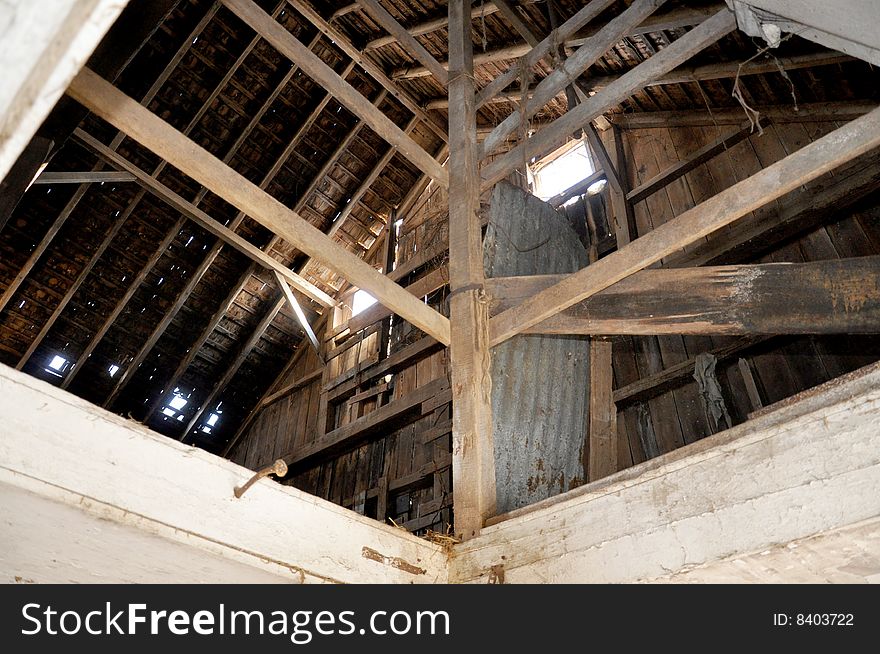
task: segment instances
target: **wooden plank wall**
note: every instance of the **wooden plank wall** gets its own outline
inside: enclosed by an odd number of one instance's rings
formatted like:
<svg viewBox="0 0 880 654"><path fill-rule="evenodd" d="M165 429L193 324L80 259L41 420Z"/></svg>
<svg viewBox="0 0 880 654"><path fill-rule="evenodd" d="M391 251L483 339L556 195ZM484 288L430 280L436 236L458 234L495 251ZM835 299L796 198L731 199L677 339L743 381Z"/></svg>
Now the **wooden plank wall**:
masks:
<svg viewBox="0 0 880 654"><path fill-rule="evenodd" d="M751 399L756 389L763 407L879 359L880 341L876 336L839 336L771 338L717 364L717 375L731 420L736 425L760 408ZM835 122L768 124L762 136L754 134L634 206L639 235L644 233L838 127ZM618 407L618 469L622 469L706 437L714 431L690 372L669 391ZM739 258L738 262L800 262L880 254L880 209L876 193L857 206L830 218L824 225L787 240L756 257ZM665 336L661 337L623 337L614 339L614 366L615 390L651 377L700 354L736 343L736 337ZM627 161L630 188L647 181L730 130L730 126L631 130L623 131ZM800 199L793 193L743 219L755 223L766 220L786 204ZM847 175L847 168L826 177ZM593 207L606 205L593 199Z"/></svg>
<svg viewBox="0 0 880 654"><path fill-rule="evenodd" d="M370 516L384 515L414 532L429 528L442 533L451 519L450 412L447 398L443 404L424 407L424 417L375 437L352 451L294 474L288 483ZM618 469L623 469L699 440L724 427L713 425L692 375L694 356L738 344L737 337L664 336L615 338L613 344L614 385L617 392L684 364L684 372L660 391L642 392L638 397L618 402ZM716 374L732 425L741 423L757 410L880 358L880 339L872 336L766 338L733 356L719 361ZM634 206L640 235L834 129L835 122L767 125L762 136L752 135ZM331 326L325 336L325 348L339 350L324 376L264 409L232 453L232 459L254 470L293 450L315 442L321 435L318 422L323 384L378 357L378 334L368 330L348 341L337 341ZM824 220L823 224L756 256L740 256L736 262L808 261L880 254L880 202L868 200ZM443 190L430 187L405 217L397 238L397 269L416 261L424 262L398 281L406 286L443 266L448 258L441 245L447 241L446 199ZM624 130L630 188L646 181L718 138L724 127ZM389 391L352 403L340 402L327 429L339 428L448 374L446 352L441 350L392 375ZM595 241L598 257L614 249L613 232L605 215L608 197L601 194L569 207L566 211L586 249ZM391 354L419 341L423 332L395 318L390 331ZM793 193L743 219L755 224L768 219L781 207L805 199ZM317 357L310 351L280 384L279 388L319 368ZM448 316L447 287L430 294L428 301ZM343 308L332 323L339 326L350 317L350 309ZM843 180L850 171L845 169L831 175ZM592 225L587 221L586 206L590 207ZM351 303L351 292L343 301Z"/></svg>
<svg viewBox="0 0 880 654"><path fill-rule="evenodd" d="M438 398L439 407L422 406L425 416L338 457L293 475L288 484L380 520L383 504L385 517L415 533L431 529L444 534L452 520L452 490L450 460L451 411L448 398ZM379 334L369 328L344 341L334 340L332 324L324 333L325 351L336 349L340 353L328 361L324 376L263 409L229 457L253 470L270 463L276 458L315 442L320 436L321 388L359 365L364 366L378 358ZM394 374L388 381L379 378L377 386L390 382L388 391L355 402L343 401L327 413L331 416L327 431L342 427L448 374L446 351L441 349ZM444 191L432 187L407 216L398 235L397 268L421 256L424 250L447 240ZM395 316L390 331L390 355L426 337L423 332ZM314 351L309 351L276 387L283 388L322 366ZM443 265L448 258L445 251L399 281L406 286ZM337 310L333 325L343 325L351 316L354 288L342 297L342 308ZM428 296L428 302L448 316L446 286Z"/></svg>

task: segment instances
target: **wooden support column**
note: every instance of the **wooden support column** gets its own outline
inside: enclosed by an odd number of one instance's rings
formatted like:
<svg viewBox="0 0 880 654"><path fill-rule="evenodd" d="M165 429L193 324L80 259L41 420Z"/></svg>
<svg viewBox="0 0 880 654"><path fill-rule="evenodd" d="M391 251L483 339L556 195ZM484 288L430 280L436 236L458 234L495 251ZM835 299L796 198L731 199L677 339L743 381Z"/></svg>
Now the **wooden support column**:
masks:
<svg viewBox="0 0 880 654"><path fill-rule="evenodd" d="M610 193L617 247L621 248L637 237L637 230L634 211L632 205L627 199L627 194L629 185L627 164L624 151L623 136L620 129L616 126L612 126L612 137L614 142L616 170L618 174L619 188L611 187Z"/></svg>
<svg viewBox="0 0 880 654"><path fill-rule="evenodd" d="M587 479L591 482L611 474L617 471L617 442L616 409L613 397L612 341L592 338L590 344L590 371L589 408L588 459L586 469Z"/></svg>
<svg viewBox="0 0 880 654"><path fill-rule="evenodd" d="M450 81L449 86L450 109L449 113L450 139L449 184L450 308L452 324L450 354L453 407L453 481L455 533L464 540L478 535L486 519L494 514L496 501L489 367L488 322L488 304L484 301L483 284L484 278L479 211L479 180L477 160L476 114L470 15L471 0L450 0L449 8Z"/></svg>

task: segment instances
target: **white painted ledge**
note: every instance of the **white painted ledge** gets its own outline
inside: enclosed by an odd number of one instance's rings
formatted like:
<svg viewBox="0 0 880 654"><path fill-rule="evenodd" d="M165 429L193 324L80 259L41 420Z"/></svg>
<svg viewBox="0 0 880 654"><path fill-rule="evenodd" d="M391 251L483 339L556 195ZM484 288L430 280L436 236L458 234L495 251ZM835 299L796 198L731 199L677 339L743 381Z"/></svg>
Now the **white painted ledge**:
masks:
<svg viewBox="0 0 880 654"><path fill-rule="evenodd" d="M129 0L54 0L50 2L35 0L1 0L0 5L0 70L3 76L0 85L0 179L4 178L26 145L125 6Z"/></svg>
<svg viewBox="0 0 880 654"><path fill-rule="evenodd" d="M0 365L0 517L0 580L29 579L42 582L71 580L216 582L251 581L374 583L444 583L447 578L447 553L443 548L300 491L267 479L256 483L240 500L233 497L233 488L253 474L249 470L201 450L182 445L25 374ZM117 550L116 546L128 542L132 548L130 555ZM151 550L148 563L157 575L151 578L143 560Z"/></svg>
<svg viewBox="0 0 880 654"><path fill-rule="evenodd" d="M450 582L484 582L503 568L506 583L630 582L659 579L678 581L699 578L698 568L752 554L753 564L765 550L775 551L778 563L797 550L786 545L822 535L826 536L809 542L835 561L838 568L855 567L864 580L875 580L880 572L880 540L876 536L876 522L864 533L853 526L880 517L880 369L876 366L860 375L832 382L821 391L740 426L530 508L520 510L506 520L484 529L480 536L457 547L450 564ZM726 565L727 580L754 581L759 565ZM762 581L777 581L783 576L759 575ZM749 569L737 576L737 566Z"/></svg>

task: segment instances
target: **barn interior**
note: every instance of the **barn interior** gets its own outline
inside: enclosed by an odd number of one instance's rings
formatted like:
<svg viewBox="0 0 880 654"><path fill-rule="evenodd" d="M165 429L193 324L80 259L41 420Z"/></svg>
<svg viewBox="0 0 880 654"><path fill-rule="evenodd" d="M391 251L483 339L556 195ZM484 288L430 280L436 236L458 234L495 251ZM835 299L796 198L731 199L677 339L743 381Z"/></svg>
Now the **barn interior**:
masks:
<svg viewBox="0 0 880 654"><path fill-rule="evenodd" d="M880 66L879 9L868 2L821 3L808 0L449 0L67 0L51 22L22 4L8 9L4 69L17 72L0 102L0 372L3 575L8 581L174 580L466 582L567 581L880 581L880 258Z"/></svg>

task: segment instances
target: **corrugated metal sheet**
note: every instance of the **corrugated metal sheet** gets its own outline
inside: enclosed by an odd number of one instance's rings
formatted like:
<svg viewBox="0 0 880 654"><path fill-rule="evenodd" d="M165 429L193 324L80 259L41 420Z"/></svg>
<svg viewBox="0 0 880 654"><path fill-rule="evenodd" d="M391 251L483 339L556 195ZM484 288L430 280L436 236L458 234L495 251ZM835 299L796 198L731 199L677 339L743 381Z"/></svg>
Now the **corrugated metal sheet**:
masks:
<svg viewBox="0 0 880 654"><path fill-rule="evenodd" d="M584 473L582 460L588 413L589 344L587 338L526 335L514 337L492 350L492 393L498 511L505 512L563 492L583 481ZM507 183L501 183L494 188L490 209L490 219L484 244L484 264L487 276L498 277L573 272L587 265L587 255L576 234L564 218L547 204Z"/></svg>

